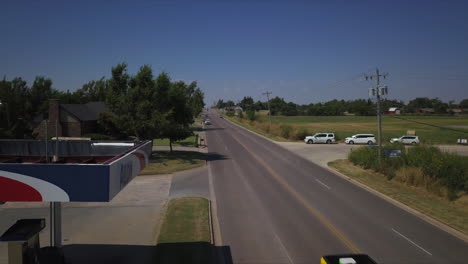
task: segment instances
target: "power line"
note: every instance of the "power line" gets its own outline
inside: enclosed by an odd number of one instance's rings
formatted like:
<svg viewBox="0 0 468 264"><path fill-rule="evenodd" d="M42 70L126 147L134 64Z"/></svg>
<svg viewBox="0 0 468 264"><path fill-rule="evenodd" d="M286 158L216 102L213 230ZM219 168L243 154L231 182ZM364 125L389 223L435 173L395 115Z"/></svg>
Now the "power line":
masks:
<svg viewBox="0 0 468 264"><path fill-rule="evenodd" d="M432 124L430 124L414 120L402 118L400 117L389 115L388 116L392 118L401 120L411 122L420 124L428 126L435 127L441 129L449 130L457 132L465 133L468 134L468 131L461 130L455 129L448 127L440 126Z"/></svg>

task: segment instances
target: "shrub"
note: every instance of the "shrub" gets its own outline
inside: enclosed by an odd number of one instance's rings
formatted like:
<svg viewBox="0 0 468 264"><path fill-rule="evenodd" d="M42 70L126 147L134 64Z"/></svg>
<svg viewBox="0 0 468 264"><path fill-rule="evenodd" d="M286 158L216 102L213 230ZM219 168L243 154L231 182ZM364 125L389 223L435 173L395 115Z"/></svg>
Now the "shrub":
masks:
<svg viewBox="0 0 468 264"><path fill-rule="evenodd" d="M251 121L255 121L256 119L256 115L255 111L251 110L248 110L246 113L247 119Z"/></svg>
<svg viewBox="0 0 468 264"><path fill-rule="evenodd" d="M234 115L234 111L226 111L226 116L231 117L235 116Z"/></svg>
<svg viewBox="0 0 468 264"><path fill-rule="evenodd" d="M420 168L412 167L402 167L395 172L395 176L394 179L398 181L407 185L414 186L421 186L426 187L427 185L427 180L422 171Z"/></svg>
<svg viewBox="0 0 468 264"><path fill-rule="evenodd" d="M351 162L356 165L358 165L366 169L371 169L378 170L378 161L377 157L378 155L377 150L378 152L377 148L373 147L372 148L368 147L361 147L357 149L350 152L348 157Z"/></svg>
<svg viewBox="0 0 468 264"><path fill-rule="evenodd" d="M238 116L241 120L242 118L243 120L244 116L243 112L239 112Z"/></svg>
<svg viewBox="0 0 468 264"><path fill-rule="evenodd" d="M287 125L281 125L280 128L280 133L281 137L286 138L286 139L290 137L291 133L293 130L293 128L291 126Z"/></svg>
<svg viewBox="0 0 468 264"><path fill-rule="evenodd" d="M409 185L418 186L423 186L428 190L440 196L446 196L449 200L453 200L457 198L460 191L468 192L468 158L454 154L440 151L438 148L430 146L419 146L411 148L406 152L402 146L402 153L400 157L383 157L382 162L380 166L377 157L377 147L362 147L351 152L348 157L353 164L358 165L366 169L372 169L384 174L390 180L394 178L398 181Z"/></svg>
<svg viewBox="0 0 468 264"><path fill-rule="evenodd" d="M305 137L309 135L309 131L305 128L300 128L296 130L295 137L296 140L304 140Z"/></svg>

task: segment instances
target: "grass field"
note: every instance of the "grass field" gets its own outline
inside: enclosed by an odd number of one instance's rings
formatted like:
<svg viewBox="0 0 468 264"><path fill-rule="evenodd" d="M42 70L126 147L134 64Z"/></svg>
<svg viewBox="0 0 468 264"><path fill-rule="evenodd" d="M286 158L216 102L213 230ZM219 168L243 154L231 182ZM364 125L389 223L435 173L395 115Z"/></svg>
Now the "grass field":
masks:
<svg viewBox="0 0 468 264"><path fill-rule="evenodd" d="M203 198L197 198L190 197L186 198L182 198L171 200L166 211L158 238L158 243L169 243L192 242L211 242L209 215L209 203L207 199Z"/></svg>
<svg viewBox="0 0 468 264"><path fill-rule="evenodd" d="M431 144L456 144L457 138L468 138L468 129L464 128L451 128L448 126L468 126L468 116L408 116L397 116L406 120L402 120L389 116L383 116L382 120L383 134L383 142L388 142L390 138L402 136L406 134L408 130L415 130L422 143ZM272 127L276 127L277 131L281 125L288 125L294 128L295 130L304 129L311 135L318 132L334 132L339 140L343 142L344 138L359 133L372 133L377 135L377 118L374 116L272 116ZM264 128L268 121L268 116L260 114L258 117L258 122L252 123L246 120L240 120L235 117L229 118L246 127L276 140L292 140L290 139L281 138L280 133L272 128L272 133L267 133ZM439 126L444 128L433 127Z"/></svg>
<svg viewBox="0 0 468 264"><path fill-rule="evenodd" d="M198 167L204 165L206 161L206 157L204 153L187 151L175 151L171 152L167 151L153 151L152 156L148 165L140 174L141 175L167 174L185 170Z"/></svg>
<svg viewBox="0 0 468 264"><path fill-rule="evenodd" d="M186 139L175 142L173 142L173 146L195 147L197 147L197 137L195 136L191 136L187 138ZM153 145L156 146L169 146L169 139L165 138L163 139L154 139L153 141Z"/></svg>
<svg viewBox="0 0 468 264"><path fill-rule="evenodd" d="M354 165L349 160L339 160L328 163L329 166L357 181L366 185L377 191L386 195L422 213L440 221L468 235L468 196L466 195L453 202L429 192L423 188L410 186L394 181L387 180L385 176L374 172L370 170L366 170Z"/></svg>

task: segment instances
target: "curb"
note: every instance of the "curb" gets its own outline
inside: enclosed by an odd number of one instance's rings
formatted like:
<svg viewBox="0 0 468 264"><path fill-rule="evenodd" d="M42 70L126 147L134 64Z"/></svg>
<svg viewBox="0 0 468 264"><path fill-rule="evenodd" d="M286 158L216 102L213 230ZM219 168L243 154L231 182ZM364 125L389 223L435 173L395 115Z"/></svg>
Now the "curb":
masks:
<svg viewBox="0 0 468 264"><path fill-rule="evenodd" d="M211 200L208 200L209 204L208 205L209 222L210 234L210 240L211 244L215 245L213 230L213 225L212 212L211 214L212 210L211 208L212 206Z"/></svg>
<svg viewBox="0 0 468 264"><path fill-rule="evenodd" d="M315 164L342 178L359 187L379 197L403 210L438 228L450 234L467 243L468 243L468 235L461 232L437 220L414 209L390 197L375 190L370 187L351 178L327 166L321 166L320 164L314 163ZM286 150L291 151L277 143L277 142L258 133L250 130L231 121L232 120L225 119L230 123L236 126L248 131L261 137L277 145ZM310 162L312 162L299 155L298 156Z"/></svg>

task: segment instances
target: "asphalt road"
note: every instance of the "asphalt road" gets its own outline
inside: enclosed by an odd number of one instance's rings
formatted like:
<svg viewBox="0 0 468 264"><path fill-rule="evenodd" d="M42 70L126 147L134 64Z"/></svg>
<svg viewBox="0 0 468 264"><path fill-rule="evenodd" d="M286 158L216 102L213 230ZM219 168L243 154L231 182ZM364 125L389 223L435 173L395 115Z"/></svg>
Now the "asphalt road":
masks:
<svg viewBox="0 0 468 264"><path fill-rule="evenodd" d="M339 177L325 169L290 152L273 143L228 122L211 113L210 118L212 124L206 132L209 152L213 159L208 163L215 199L215 218L219 224L220 234L215 235L217 245L225 245L230 247L234 263L318 263L321 255L357 252L369 254L379 263L468 263L468 244L403 210Z"/></svg>

